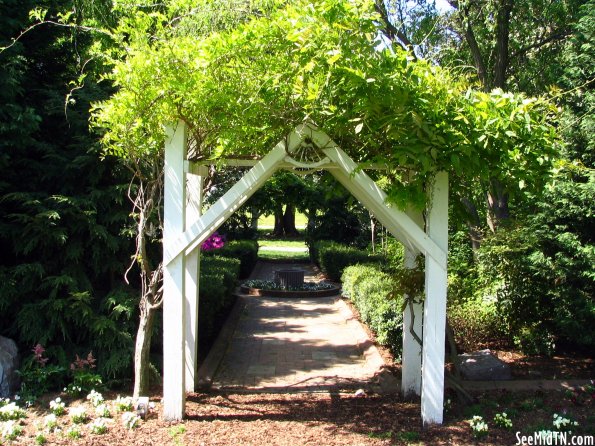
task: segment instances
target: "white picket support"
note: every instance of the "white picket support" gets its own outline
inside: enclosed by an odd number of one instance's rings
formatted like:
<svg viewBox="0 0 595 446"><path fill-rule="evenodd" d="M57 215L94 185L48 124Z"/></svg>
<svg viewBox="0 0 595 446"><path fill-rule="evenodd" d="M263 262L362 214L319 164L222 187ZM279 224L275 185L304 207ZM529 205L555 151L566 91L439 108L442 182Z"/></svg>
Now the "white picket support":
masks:
<svg viewBox="0 0 595 446"><path fill-rule="evenodd" d="M421 251L426 257L426 297L423 307L423 335L421 306L415 307L415 332L423 338L421 357L418 344L408 332L412 322L406 309L404 316L403 393L419 394L421 386L422 418L424 425L441 423L444 385L444 343L446 308L446 268L448 244L448 178L446 173L437 174L431 194L431 206L425 233L420 213L407 214L387 205L386 195L364 171L323 132L311 124L300 125L258 162L226 193L204 213L200 216L201 197L196 192L201 190L202 185L196 170L206 168L184 161L187 138L184 123L168 129L165 151L164 238L164 322L163 415L165 420L181 420L184 416L186 391L193 391L196 374L197 313L199 270L199 246L281 167L294 166L286 161L306 137L310 137L329 160L315 167L327 169L399 240L405 245L405 266L414 266L416 257ZM420 379L420 356L421 360L421 385Z"/></svg>
<svg viewBox="0 0 595 446"><path fill-rule="evenodd" d="M168 264L177 256L184 252L189 252L201 244L222 224L254 193L272 176L286 156L286 145L284 139L251 169L226 193L205 212L198 221L193 224L183 233L169 243L164 251L164 264ZM294 139L292 144L297 146L301 142Z"/></svg>
<svg viewBox="0 0 595 446"><path fill-rule="evenodd" d="M196 248L186 255L185 274L185 314L186 318L185 331L185 388L186 392L194 392L196 383L198 344L198 322L199 300L200 256L200 248ZM200 218L202 205L202 177L191 173L186 173L186 191L187 199L186 206L185 227L188 227L194 223Z"/></svg>
<svg viewBox="0 0 595 446"><path fill-rule="evenodd" d="M446 264L446 252L442 249L408 216L403 212L387 205L387 196L373 180L362 170L358 171L356 163L343 151L333 143L326 135L322 134L327 138L326 147L323 151L331 160L342 168L330 170L331 174L367 208L380 222L386 228L404 245L420 251L433 258L440 264ZM318 139L322 139L318 134Z"/></svg>
<svg viewBox="0 0 595 446"><path fill-rule="evenodd" d="M421 341L422 336L423 308L423 303L420 301L407 306L404 310L403 315L403 341L402 364L402 379L401 390L404 397L407 398L416 395L421 395L422 370L422 347L418 341L411 333L412 328ZM404 246L404 268L414 269L417 265L417 259L420 254L419 250ZM422 211L410 210L406 212L412 220L422 229L424 224Z"/></svg>
<svg viewBox="0 0 595 446"><path fill-rule="evenodd" d="M438 262L432 257L426 256L425 271L425 286L426 294L424 304L423 337L421 413L424 426L443 423L444 378L445 340L446 306L447 290L447 262ZM448 176L446 172L436 174L431 192L430 207L427 215L426 232L445 253L448 249Z"/></svg>
<svg viewBox="0 0 595 446"><path fill-rule="evenodd" d="M163 391L163 415L165 420L173 421L182 419L185 412L185 340L185 292L184 288L185 276L185 256L179 256L163 267ZM165 147L164 186L164 228L163 235L164 253L167 249L167 246L183 232L185 221L185 185L184 162L187 138L187 131L185 125L179 121L175 126L166 128L167 137Z"/></svg>

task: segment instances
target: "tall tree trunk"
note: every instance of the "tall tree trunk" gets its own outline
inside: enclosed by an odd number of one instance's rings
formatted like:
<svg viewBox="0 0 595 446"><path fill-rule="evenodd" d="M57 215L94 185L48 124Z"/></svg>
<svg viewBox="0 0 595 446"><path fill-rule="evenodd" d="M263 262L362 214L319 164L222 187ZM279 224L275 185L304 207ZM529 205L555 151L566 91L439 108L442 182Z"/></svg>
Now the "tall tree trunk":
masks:
<svg viewBox="0 0 595 446"><path fill-rule="evenodd" d="M502 0L498 6L496 28L496 55L494 70L494 87L504 89L506 88L506 74L509 62L509 32L510 18L513 6L513 0Z"/></svg>
<svg viewBox="0 0 595 446"><path fill-rule="evenodd" d="M260 216L260 212L257 208L253 207L251 210L251 215L250 226L252 230L257 230L258 228L258 220Z"/></svg>
<svg viewBox="0 0 595 446"><path fill-rule="evenodd" d="M496 179L492 179L490 182L490 187L487 194L488 211L487 214L487 223L491 231L495 233L499 226L510 218L509 205L509 195L504 188L504 186Z"/></svg>
<svg viewBox="0 0 595 446"><path fill-rule="evenodd" d="M295 208L293 204L287 204L286 207L285 212L283 216L283 224L284 232L286 236L295 236L300 235L295 225L295 218L296 212Z"/></svg>
<svg viewBox="0 0 595 446"><path fill-rule="evenodd" d="M467 212L467 224L469 232L469 236L472 244L473 251L476 251L480 248L482 236L480 226L481 224L478 212L476 207L472 200L466 197L461 199L461 201Z"/></svg>
<svg viewBox="0 0 595 446"><path fill-rule="evenodd" d="M152 307L145 302L141 301L140 310L140 319L139 326L137 331L134 358L134 372L135 378L134 383L133 398L138 398L139 396L148 395L150 383L149 376L150 350L155 311Z"/></svg>
<svg viewBox="0 0 595 446"><path fill-rule="evenodd" d="M489 91L491 88L485 61L476 38L472 25L472 21L470 16L469 5L460 11L463 18L461 21L461 25L464 31L464 37L469 47L480 82L485 91ZM454 2L450 1L451 5L459 7L458 2Z"/></svg>
<svg viewBox="0 0 595 446"><path fill-rule="evenodd" d="M274 216L274 224L273 235L278 237L282 237L284 235L283 216L283 211L282 207L278 207L280 208L275 209Z"/></svg>
<svg viewBox="0 0 595 446"><path fill-rule="evenodd" d="M136 254L132 263L126 274L136 265L140 268L141 294L139 305L140 317L135 346L134 363L134 385L133 396L137 398L142 395L147 395L149 390L149 369L150 365L149 358L155 311L162 306L163 292L162 288L163 264L159 263L156 268L152 270L147 249L147 236L151 231L151 219L154 215L155 209L159 209L162 197L162 172L156 166L151 180L140 179L133 202L134 210L137 215ZM132 186L129 190L129 198L133 189Z"/></svg>
<svg viewBox="0 0 595 446"><path fill-rule="evenodd" d="M372 252L375 253L375 245L376 237L375 239L376 231L376 222L371 213L370 215L371 235Z"/></svg>

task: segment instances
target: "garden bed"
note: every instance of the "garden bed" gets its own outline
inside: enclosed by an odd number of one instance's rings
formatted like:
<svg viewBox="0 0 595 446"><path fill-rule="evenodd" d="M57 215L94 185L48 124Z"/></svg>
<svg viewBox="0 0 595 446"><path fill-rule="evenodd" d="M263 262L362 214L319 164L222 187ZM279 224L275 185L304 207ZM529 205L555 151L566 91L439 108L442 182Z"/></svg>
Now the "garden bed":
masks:
<svg viewBox="0 0 595 446"><path fill-rule="evenodd" d="M278 286L274 281L256 280L245 281L240 288L242 293L254 296L273 297L289 297L293 298L312 297L328 297L338 295L341 291L340 287L327 283L305 282L302 287L297 287L285 288Z"/></svg>

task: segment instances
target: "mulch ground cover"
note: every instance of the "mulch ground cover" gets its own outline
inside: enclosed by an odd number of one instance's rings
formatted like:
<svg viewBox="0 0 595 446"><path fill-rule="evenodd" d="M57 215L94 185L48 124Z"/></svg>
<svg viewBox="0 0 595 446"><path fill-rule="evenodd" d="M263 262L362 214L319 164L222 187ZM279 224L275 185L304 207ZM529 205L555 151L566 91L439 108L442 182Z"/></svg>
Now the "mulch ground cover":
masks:
<svg viewBox="0 0 595 446"><path fill-rule="evenodd" d="M154 405L147 419L134 430L125 429L120 419L121 415L112 410L113 419L106 434L99 435L90 433L86 425L81 425L81 439L71 439L65 433L71 424L68 414L58 418L62 432L48 433L43 431L43 421L48 412L49 399L57 395L48 396L36 406L27 410L27 416L21 423L25 432L14 441L4 441L4 444L36 444L35 436L43 432L48 444L55 445L276 445L284 446L307 445L512 445L517 443L516 431L527 436L542 430L553 430L553 417L556 413L579 424L572 429L574 434L591 435L595 434L595 415L593 411L595 392L591 387L576 391L534 392L510 392L504 391L475 394L476 403L462 407L457 405L454 395L446 394L445 424L424 429L421 424L419 402L408 402L395 395L365 395L322 393L273 394L260 393L246 394L197 393L189 395L186 407L187 418L179 424L162 421L160 396L156 394L151 399ZM474 415L481 416L489 426L487 435L476 439L468 422ZM514 425L510 429L495 426L494 414L506 412ZM87 405L89 414L94 414L90 403L82 399L77 401L68 401L68 406ZM105 394L109 408L116 396Z"/></svg>

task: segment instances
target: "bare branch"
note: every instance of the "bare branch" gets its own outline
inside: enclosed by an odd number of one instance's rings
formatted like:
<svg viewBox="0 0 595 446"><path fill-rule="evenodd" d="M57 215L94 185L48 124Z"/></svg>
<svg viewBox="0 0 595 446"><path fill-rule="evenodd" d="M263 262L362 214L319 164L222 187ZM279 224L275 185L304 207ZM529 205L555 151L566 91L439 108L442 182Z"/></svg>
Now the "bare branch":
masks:
<svg viewBox="0 0 595 446"><path fill-rule="evenodd" d="M27 34L36 28L42 25L51 25L60 27L71 28L87 32L95 32L106 35L112 37L111 33L105 30L97 28L73 24L63 23L55 21L49 20L44 20L44 21L36 23L23 30L17 37L12 39L12 42L8 45L0 48L0 53L12 47L19 41Z"/></svg>
<svg viewBox="0 0 595 446"><path fill-rule="evenodd" d="M526 46L520 49L513 53L510 57L515 58L520 56L524 54L533 49L537 49L551 42L563 40L570 36L571 32L568 30L563 30L556 33L550 35L542 40Z"/></svg>
<svg viewBox="0 0 595 446"><path fill-rule="evenodd" d="M385 4L383 0L375 0L376 11L380 14L385 25L385 32L388 38L392 41L396 43L400 46L407 51L411 53L415 60L417 60L412 43L406 35L400 30L391 23L387 9Z"/></svg>

